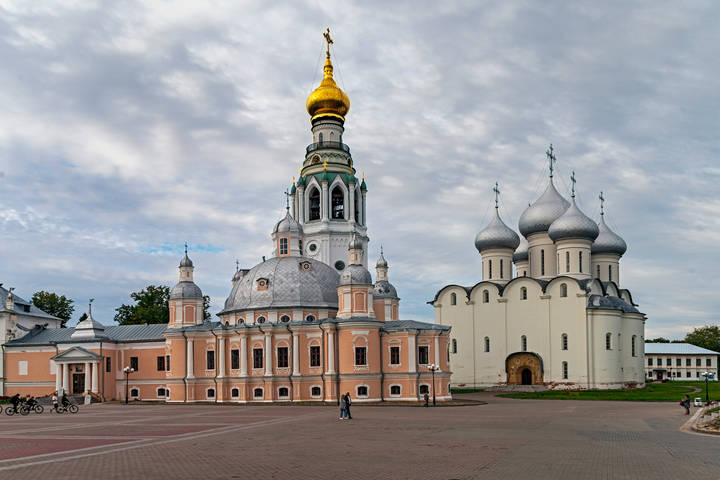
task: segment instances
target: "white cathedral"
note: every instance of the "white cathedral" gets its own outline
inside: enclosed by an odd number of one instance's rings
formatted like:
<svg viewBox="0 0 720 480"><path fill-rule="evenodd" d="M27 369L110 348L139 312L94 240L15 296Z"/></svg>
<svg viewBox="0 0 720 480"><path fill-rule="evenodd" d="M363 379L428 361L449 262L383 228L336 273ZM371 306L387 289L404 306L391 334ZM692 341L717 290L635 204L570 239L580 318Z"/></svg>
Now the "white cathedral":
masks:
<svg viewBox="0 0 720 480"><path fill-rule="evenodd" d="M551 146L547 153L550 163L549 182L543 194L521 214L519 228L522 238L502 221L498 213L497 188L494 219L475 237L475 245L482 258L482 281L472 286L448 285L438 291L433 301L436 324L453 327L450 348L452 386L480 387L518 385L532 385L538 388L608 389L644 387L644 328L646 316L637 309L629 290L620 288L620 260L627 248L625 241L606 225L601 193L601 216L598 224L583 213L575 203L574 175L570 202L559 193L553 183L553 163L555 159Z"/></svg>

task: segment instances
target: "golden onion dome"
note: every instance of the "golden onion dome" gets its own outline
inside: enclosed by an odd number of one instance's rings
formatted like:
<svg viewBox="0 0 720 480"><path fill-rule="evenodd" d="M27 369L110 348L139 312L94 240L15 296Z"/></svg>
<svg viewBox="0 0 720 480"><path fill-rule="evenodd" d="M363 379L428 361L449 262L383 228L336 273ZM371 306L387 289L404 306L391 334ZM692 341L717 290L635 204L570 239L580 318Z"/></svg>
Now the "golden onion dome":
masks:
<svg viewBox="0 0 720 480"><path fill-rule="evenodd" d="M333 78L333 68L329 53L326 56L326 60L324 68L324 78L320 84L309 96L306 103L307 110L310 115L312 120L322 117L333 117L338 118L343 122L345 115L349 112L350 104L349 97L338 87Z"/></svg>

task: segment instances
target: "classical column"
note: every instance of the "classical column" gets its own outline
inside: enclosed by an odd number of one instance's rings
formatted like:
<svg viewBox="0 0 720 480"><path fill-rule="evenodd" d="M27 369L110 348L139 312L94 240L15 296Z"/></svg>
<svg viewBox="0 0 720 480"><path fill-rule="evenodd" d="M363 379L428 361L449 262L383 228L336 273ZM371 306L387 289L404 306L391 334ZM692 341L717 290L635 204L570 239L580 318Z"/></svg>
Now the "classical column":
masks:
<svg viewBox="0 0 720 480"><path fill-rule="evenodd" d="M293 342L292 346L293 358L293 375L300 375L299 354L298 346L299 344L299 336L297 332L293 332Z"/></svg>
<svg viewBox="0 0 720 480"><path fill-rule="evenodd" d="M322 181L321 187L322 191L321 198L321 217L323 221L327 221L329 216L328 213L329 208L328 187L328 181Z"/></svg>
<svg viewBox="0 0 720 480"><path fill-rule="evenodd" d="M55 390L56 390L58 394L60 394L62 387L62 365L56 362L55 365L56 383Z"/></svg>
<svg viewBox="0 0 720 480"><path fill-rule="evenodd" d="M439 365L440 363L439 341L439 337L435 335L434 340L435 360L435 365Z"/></svg>
<svg viewBox="0 0 720 480"><path fill-rule="evenodd" d="M327 343L328 347L327 360L326 373L331 374L335 374L334 347L334 335L332 331L327 331L328 339Z"/></svg>
<svg viewBox="0 0 720 480"><path fill-rule="evenodd" d="M412 332L408 337L408 372L416 372L416 347L415 343L416 339L415 335Z"/></svg>
<svg viewBox="0 0 720 480"><path fill-rule="evenodd" d="M89 362L85 362L84 365L84 370L85 374L84 379L84 391L83 393L90 391L91 386L90 382L91 378L91 363Z"/></svg>
<svg viewBox="0 0 720 480"><path fill-rule="evenodd" d="M240 363L240 376L247 376L247 340L246 336L242 336L241 339Z"/></svg>
<svg viewBox="0 0 720 480"><path fill-rule="evenodd" d="M98 393L98 377L99 373L98 371L100 367L101 369L101 363L92 363L91 365L90 363L92 370L92 376L91 391L94 393Z"/></svg>
<svg viewBox="0 0 720 480"><path fill-rule="evenodd" d="M349 191L348 195L349 199L349 218L348 216L350 222L356 222L355 215L355 183L349 183Z"/></svg>
<svg viewBox="0 0 720 480"><path fill-rule="evenodd" d="M69 390L69 364L65 363L62 364L63 369L62 374L62 388L63 394L66 394Z"/></svg>
<svg viewBox="0 0 720 480"><path fill-rule="evenodd" d="M266 333L265 336L265 376L271 376L273 372L272 367L273 352L272 349L272 341L270 333Z"/></svg>
<svg viewBox="0 0 720 480"><path fill-rule="evenodd" d="M225 339L221 337L219 340L218 356L219 368L219 377L223 378L226 374L225 357Z"/></svg>
<svg viewBox="0 0 720 480"><path fill-rule="evenodd" d="M193 340L188 338L187 343L187 350L186 354L187 368L187 378L194 378L194 365L193 357L194 353L193 344Z"/></svg>

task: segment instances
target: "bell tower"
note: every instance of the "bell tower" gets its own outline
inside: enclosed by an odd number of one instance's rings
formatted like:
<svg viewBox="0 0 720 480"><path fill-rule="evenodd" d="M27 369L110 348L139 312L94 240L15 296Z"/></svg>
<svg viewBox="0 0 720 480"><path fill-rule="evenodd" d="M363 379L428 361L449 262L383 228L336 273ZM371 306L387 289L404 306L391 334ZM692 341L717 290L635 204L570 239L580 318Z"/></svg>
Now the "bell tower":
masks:
<svg viewBox="0 0 720 480"><path fill-rule="evenodd" d="M306 107L311 119L312 143L307 147L299 178L291 188L292 215L302 227L304 234L303 250L301 255L319 260L334 268L340 273L347 267L347 247L354 235L362 245L361 265L367 268L367 254L366 197L367 187L364 181L357 178L349 146L343 142L344 122L350 107L349 97L334 82L330 46L334 43L328 28L323 34L326 44L326 57L322 82L308 97Z"/></svg>

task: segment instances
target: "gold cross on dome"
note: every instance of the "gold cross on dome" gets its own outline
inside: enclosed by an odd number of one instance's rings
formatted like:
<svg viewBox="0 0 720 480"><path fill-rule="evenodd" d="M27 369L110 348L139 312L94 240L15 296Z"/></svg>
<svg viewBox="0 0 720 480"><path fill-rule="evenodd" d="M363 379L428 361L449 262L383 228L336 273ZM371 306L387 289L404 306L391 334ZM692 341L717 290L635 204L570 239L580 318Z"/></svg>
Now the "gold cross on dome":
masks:
<svg viewBox="0 0 720 480"><path fill-rule="evenodd" d="M329 58L330 54L330 45L334 43L330 35L330 34L329 26L323 34L324 37L326 42L326 54Z"/></svg>

